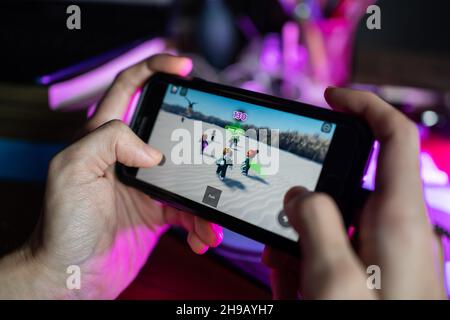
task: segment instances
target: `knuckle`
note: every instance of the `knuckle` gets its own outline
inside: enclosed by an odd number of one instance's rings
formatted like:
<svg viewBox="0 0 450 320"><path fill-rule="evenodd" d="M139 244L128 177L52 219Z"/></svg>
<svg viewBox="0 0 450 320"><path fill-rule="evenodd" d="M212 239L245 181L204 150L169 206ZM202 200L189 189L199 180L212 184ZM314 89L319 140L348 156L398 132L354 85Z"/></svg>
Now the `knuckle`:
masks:
<svg viewBox="0 0 450 320"><path fill-rule="evenodd" d="M84 167L80 160L79 149L74 147L76 146L72 146L67 149L63 150L53 157L49 164L49 168L48 172L50 178L54 177L54 175L60 175L64 172L73 171L77 172ZM75 168L72 170L70 168Z"/></svg>
<svg viewBox="0 0 450 320"><path fill-rule="evenodd" d="M150 70L152 70L157 69L158 65L162 64L161 65L171 61L167 59L171 59L175 57L175 56L172 55L167 53L160 53L151 56L144 60L147 68Z"/></svg>
<svg viewBox="0 0 450 320"><path fill-rule="evenodd" d="M361 105L371 106L372 105L376 105L380 103L380 102L384 102L379 96L372 92L368 91L360 91L359 93L360 95L359 100Z"/></svg>
<svg viewBox="0 0 450 320"><path fill-rule="evenodd" d="M128 70L130 69L125 69L117 74L112 84L111 88L116 88L123 91L128 92L129 90L129 83L133 83L132 82L131 72Z"/></svg>
<svg viewBox="0 0 450 320"><path fill-rule="evenodd" d="M155 63L156 63L162 59L167 56L167 54L159 53L160 54L156 54L149 57L145 60L146 65L151 69Z"/></svg>
<svg viewBox="0 0 450 320"><path fill-rule="evenodd" d="M408 139L412 141L419 141L419 135L417 127L412 121L406 118L405 117L403 126L403 131Z"/></svg>
<svg viewBox="0 0 450 320"><path fill-rule="evenodd" d="M63 162L64 151L61 151L52 158L49 164L49 170L50 174L52 172L58 171L61 166Z"/></svg>
<svg viewBox="0 0 450 320"><path fill-rule="evenodd" d="M127 127L121 120L117 119L114 119L107 122L103 125L105 129L110 130L116 132L122 132L126 130L127 128Z"/></svg>
<svg viewBox="0 0 450 320"><path fill-rule="evenodd" d="M405 143L406 142L415 144L419 145L419 135L417 127L412 121L407 118L402 114L398 113L396 116L392 117L392 121L393 129Z"/></svg>
<svg viewBox="0 0 450 320"><path fill-rule="evenodd" d="M108 150L115 153L116 143L123 138L126 138L130 130L122 121L117 119L114 119L109 121L103 125L105 132L102 134L107 145Z"/></svg>
<svg viewBox="0 0 450 320"><path fill-rule="evenodd" d="M127 80L128 76L128 74L127 69L121 71L115 76L114 83L114 84L118 84L122 83Z"/></svg>
<svg viewBox="0 0 450 320"><path fill-rule="evenodd" d="M380 99L377 95L372 92L368 91L362 91L362 93L361 93L364 100L369 101L379 101Z"/></svg>
<svg viewBox="0 0 450 320"><path fill-rule="evenodd" d="M379 222L383 225L389 225L395 228L405 227L408 229L412 227L414 228L417 226L422 225L427 223L426 215L424 214L425 210L423 206L415 204L406 204L393 200L388 200L382 207L382 214L379 215Z"/></svg>

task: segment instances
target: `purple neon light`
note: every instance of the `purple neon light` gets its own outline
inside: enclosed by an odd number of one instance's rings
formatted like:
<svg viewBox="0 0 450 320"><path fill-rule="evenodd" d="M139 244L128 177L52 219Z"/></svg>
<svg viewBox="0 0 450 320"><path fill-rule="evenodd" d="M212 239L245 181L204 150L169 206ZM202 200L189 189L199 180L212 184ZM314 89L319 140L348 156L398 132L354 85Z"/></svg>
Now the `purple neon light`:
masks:
<svg viewBox="0 0 450 320"><path fill-rule="evenodd" d="M428 212L430 220L433 224L438 225L450 231L450 189L449 178L446 172L439 169L435 164L431 156L423 150L420 155L421 163L421 175L424 182L424 196L428 206ZM374 190L377 161L379 146L378 141L374 147L374 151L370 160L369 165L364 180L363 187L370 190ZM444 239L443 247L446 252L445 257L445 274L447 294L450 296L450 241Z"/></svg>
<svg viewBox="0 0 450 320"><path fill-rule="evenodd" d="M133 117L134 113L136 109L137 104L141 95L142 90L140 87L134 94L130 100L130 101L125 114L123 118L123 121L128 125L129 125Z"/></svg>
<svg viewBox="0 0 450 320"><path fill-rule="evenodd" d="M140 87L132 96L124 114L122 120L128 125L130 124L137 106L142 90ZM93 116L95 112L97 107L97 103L93 103L87 110L87 118L89 119Z"/></svg>
<svg viewBox="0 0 450 320"><path fill-rule="evenodd" d="M153 39L145 42L119 57L116 58L93 70L69 80L51 85L49 88L49 104L52 110L67 108L74 109L79 108L84 108L97 102L112 82L117 74L128 67L152 55L165 51L165 42L161 39Z"/></svg>
<svg viewBox="0 0 450 320"><path fill-rule="evenodd" d="M279 35L275 34L270 34L265 37L261 54L260 61L261 66L264 71L270 74L277 74L280 69L282 58Z"/></svg>
<svg viewBox="0 0 450 320"><path fill-rule="evenodd" d="M421 176L423 181L425 185L430 186L447 186L449 183L449 178L447 173L439 169L434 162L431 156L426 152L422 151L420 154L421 168ZM363 187L370 190L374 190L377 159L379 150L379 145L377 141L374 146L374 150L370 160L369 161L369 165L365 176L363 180ZM450 214L450 207L448 211Z"/></svg>
<svg viewBox="0 0 450 320"><path fill-rule="evenodd" d="M94 114L97 108L97 103L96 103L92 104L92 105L88 107L87 112L87 117L88 119L92 118L92 117Z"/></svg>
<svg viewBox="0 0 450 320"><path fill-rule="evenodd" d="M300 39L300 29L298 24L294 22L288 22L284 24L282 31L283 61L284 72L283 73L284 78L292 78L293 70L298 71L301 58L306 58L300 54L299 47L298 43ZM301 62L306 62L305 60Z"/></svg>
<svg viewBox="0 0 450 320"><path fill-rule="evenodd" d="M76 64L43 76L39 77L37 81L43 85L49 85L56 82L62 81L80 74L92 69L120 55L121 55L130 50L138 44L134 43L117 49L112 50Z"/></svg>
<svg viewBox="0 0 450 320"><path fill-rule="evenodd" d="M424 185L424 195L429 208L430 208L429 213L431 220L437 223L448 230L450 230L450 200L450 187L448 175L437 167L429 154L422 151L420 155L421 163L421 174ZM375 179L377 163L377 159L379 150L379 145L377 142L374 147L374 151L370 160L366 174L363 181L363 187L369 190L374 190L375 184Z"/></svg>
<svg viewBox="0 0 450 320"><path fill-rule="evenodd" d="M254 39L255 37L259 36L259 33L256 27L248 16L243 16L237 19L237 25L248 40Z"/></svg>

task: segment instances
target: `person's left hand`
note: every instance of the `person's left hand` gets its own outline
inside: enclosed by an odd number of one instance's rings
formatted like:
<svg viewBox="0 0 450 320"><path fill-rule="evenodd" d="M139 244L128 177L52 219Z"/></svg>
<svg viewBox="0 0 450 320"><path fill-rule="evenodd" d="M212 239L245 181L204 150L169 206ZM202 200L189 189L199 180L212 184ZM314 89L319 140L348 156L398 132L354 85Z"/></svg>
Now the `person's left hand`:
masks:
<svg viewBox="0 0 450 320"><path fill-rule="evenodd" d="M90 133L57 155L51 162L46 190L44 214L35 238L24 256L26 261L33 263L33 268L27 268L35 277L35 288L24 297L53 298L115 298L130 284L146 261L161 234L171 225L183 226L189 233L187 240L193 251L200 254L220 243L223 237L222 228L192 215L155 202L143 193L118 181L114 171L116 161L132 167L151 167L158 164L161 159L161 153L141 141L121 120L133 94L154 71L185 75L190 72L192 64L190 59L159 54L130 68L118 76L98 107L88 126ZM66 289L67 268L72 264L81 268L81 290Z"/></svg>

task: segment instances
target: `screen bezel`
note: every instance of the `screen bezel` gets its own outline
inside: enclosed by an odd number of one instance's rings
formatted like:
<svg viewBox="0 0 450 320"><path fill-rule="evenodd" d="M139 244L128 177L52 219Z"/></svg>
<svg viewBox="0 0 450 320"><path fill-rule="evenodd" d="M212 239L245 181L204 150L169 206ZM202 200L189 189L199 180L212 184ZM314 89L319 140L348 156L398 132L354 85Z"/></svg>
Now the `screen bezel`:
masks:
<svg viewBox="0 0 450 320"><path fill-rule="evenodd" d="M349 210L351 206L351 200L356 191L360 187L365 168L373 143L373 137L367 125L355 117L302 103L283 99L245 90L208 82L200 79L181 77L159 73L152 76L143 88L136 110L130 125L131 129L144 141L148 142L165 95L167 86L172 84L258 105L320 120L336 124L336 128L317 183L315 191L328 193L336 202L343 213L343 219L346 226L350 225L353 215ZM297 242L252 224L211 207L187 198L136 178L138 168L131 168L118 164L117 173L120 179L125 183L142 190L159 201L164 202L181 210L191 212L213 222L254 239L294 253L298 253L298 246Z"/></svg>

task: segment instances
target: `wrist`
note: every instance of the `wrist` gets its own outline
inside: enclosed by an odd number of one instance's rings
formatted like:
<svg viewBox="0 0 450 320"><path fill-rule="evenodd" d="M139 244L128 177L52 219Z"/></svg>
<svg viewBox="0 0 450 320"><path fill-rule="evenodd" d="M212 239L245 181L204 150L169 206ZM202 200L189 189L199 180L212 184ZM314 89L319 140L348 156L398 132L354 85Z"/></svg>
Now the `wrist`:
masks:
<svg viewBox="0 0 450 320"><path fill-rule="evenodd" d="M33 253L29 246L25 246L17 250L0 259L0 299L67 299L74 298L73 294L66 287L64 279L59 280L55 278L51 271L46 268L44 264L40 263Z"/></svg>

